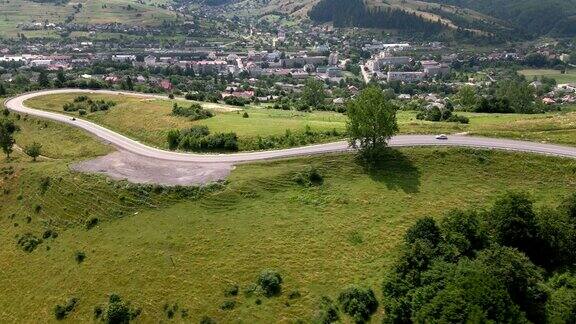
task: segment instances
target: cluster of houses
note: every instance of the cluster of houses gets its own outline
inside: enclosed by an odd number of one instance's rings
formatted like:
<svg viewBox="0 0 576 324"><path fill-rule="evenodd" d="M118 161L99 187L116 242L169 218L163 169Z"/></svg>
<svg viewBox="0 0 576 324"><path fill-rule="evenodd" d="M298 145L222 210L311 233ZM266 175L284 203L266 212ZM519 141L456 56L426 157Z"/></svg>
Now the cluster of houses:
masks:
<svg viewBox="0 0 576 324"><path fill-rule="evenodd" d="M548 105L563 104L571 104L576 103L576 83L557 84L554 89L548 93L543 96L543 102ZM530 84L536 88L542 86L541 81L535 81Z"/></svg>
<svg viewBox="0 0 576 324"><path fill-rule="evenodd" d="M386 50L373 55L370 59L365 62L362 70L365 81L368 82L373 79L384 80L388 82L399 81L408 83L421 81L428 77L435 77L449 74L451 70L450 65L446 62L437 62L433 60L423 60L416 63L411 56L394 55L399 51L406 49L406 44L389 44Z"/></svg>
<svg viewBox="0 0 576 324"><path fill-rule="evenodd" d="M310 77L316 77L323 80L338 82L342 79L343 71L346 61L340 61L338 52L333 52L327 55L302 52L287 55L279 51L265 52L250 51L244 54L232 53L209 53L206 58L197 60L182 60L175 56L158 57L154 55L148 55L138 62L135 55L113 55L111 60L120 61L127 61L138 67L153 68L165 68L171 66L177 66L184 70L191 69L197 74L232 75L236 77L244 73L253 78L258 78L262 76L290 76L295 79L305 80Z"/></svg>

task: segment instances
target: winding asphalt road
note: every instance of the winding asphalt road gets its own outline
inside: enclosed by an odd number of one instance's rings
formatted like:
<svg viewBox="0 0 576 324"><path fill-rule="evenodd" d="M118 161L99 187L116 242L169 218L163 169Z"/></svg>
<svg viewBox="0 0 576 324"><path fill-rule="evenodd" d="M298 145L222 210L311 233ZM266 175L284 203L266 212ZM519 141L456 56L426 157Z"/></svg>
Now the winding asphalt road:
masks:
<svg viewBox="0 0 576 324"><path fill-rule="evenodd" d="M236 163L317 154L346 151L351 150L345 141L287 149L266 151L228 154L203 154L183 153L167 151L151 147L134 140L91 122L80 119L72 120L70 116L57 113L29 108L24 105L25 100L44 95L81 92L88 93L121 94L135 95L148 98L166 98L165 96L103 90L58 89L42 91L24 94L17 97L6 100L5 105L8 109L20 113L52 120L68 124L83 129L118 148L140 156L168 161L203 163ZM534 153L572 158L576 158L576 148L564 146L525 141L453 135L446 140L437 140L433 135L401 135L393 137L388 144L395 147L416 146L456 146L505 150Z"/></svg>

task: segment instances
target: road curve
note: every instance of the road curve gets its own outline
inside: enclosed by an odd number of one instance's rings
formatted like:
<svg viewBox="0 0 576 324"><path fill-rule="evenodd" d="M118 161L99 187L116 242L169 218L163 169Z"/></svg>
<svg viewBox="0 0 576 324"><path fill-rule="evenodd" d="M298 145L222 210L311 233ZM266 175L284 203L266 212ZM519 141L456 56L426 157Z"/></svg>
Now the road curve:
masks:
<svg viewBox="0 0 576 324"><path fill-rule="evenodd" d="M29 108L24 105L24 101L38 96L67 93L94 93L135 95L152 98L168 98L164 96L158 95L102 90L59 89L27 93L5 101L5 106L12 111L37 117L44 118L60 122L80 128L113 145L122 150L128 151L141 156L169 161L203 163L236 163L325 153L340 152L351 150L345 141L279 150L226 154L198 154L167 151L151 147L101 126L83 119L72 121L70 116L57 113ZM437 140L433 135L397 135L390 140L389 145L395 147L418 146L455 146L504 150L524 152L565 157L576 158L576 148L571 147L533 142L491 138L452 135L446 140Z"/></svg>

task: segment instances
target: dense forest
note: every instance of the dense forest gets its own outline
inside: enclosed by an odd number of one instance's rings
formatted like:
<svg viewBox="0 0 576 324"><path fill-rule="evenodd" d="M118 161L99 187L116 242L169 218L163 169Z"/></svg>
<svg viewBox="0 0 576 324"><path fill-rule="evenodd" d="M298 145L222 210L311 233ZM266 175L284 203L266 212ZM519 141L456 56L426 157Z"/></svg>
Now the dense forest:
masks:
<svg viewBox="0 0 576 324"><path fill-rule="evenodd" d="M382 10L371 10L365 5L363 0L321 0L317 5L313 7L309 13L310 18L315 21L320 23L332 21L336 27L359 27L370 28L393 29L407 31L419 32L431 34L440 32L446 28L442 23L427 20L417 15L400 10L390 8Z"/></svg>
<svg viewBox="0 0 576 324"><path fill-rule="evenodd" d="M576 323L576 279L574 275L576 256L576 195L569 196L559 207L536 209L528 196L520 193L509 193L499 198L488 210L451 211L439 222L432 218L421 219L409 229L405 236L404 248L393 269L383 283L385 323Z"/></svg>
<svg viewBox="0 0 576 324"><path fill-rule="evenodd" d="M492 17L500 19L513 25L518 32L525 33L532 36L536 36L548 34L560 36L572 36L576 35L576 0L510 0L506 1L496 0L423 0L427 2L446 4L472 9Z"/></svg>

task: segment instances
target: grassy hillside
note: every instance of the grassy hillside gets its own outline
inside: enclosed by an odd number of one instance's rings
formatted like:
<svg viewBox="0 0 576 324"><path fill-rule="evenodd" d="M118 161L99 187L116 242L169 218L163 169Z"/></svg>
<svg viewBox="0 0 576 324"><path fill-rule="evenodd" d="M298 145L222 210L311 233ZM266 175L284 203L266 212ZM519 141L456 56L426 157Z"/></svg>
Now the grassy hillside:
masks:
<svg viewBox="0 0 576 324"><path fill-rule="evenodd" d="M13 163L0 163L1 168L13 167L19 170L3 179L4 194L0 198L0 227L5 235L0 236L0 267L11 270L0 275L0 285L5 288L0 297L1 315L9 321L42 322L54 319L54 307L75 296L80 301L68 317L71 321L91 321L95 306L105 304L110 293L117 293L143 311L137 318L144 322L167 321L164 305L178 304L180 310L187 310L187 321L196 322L206 314L219 322L237 321L267 323L281 321L312 320L321 295L334 297L348 283L366 284L378 291L383 274L396 254L396 249L406 228L425 215L439 216L450 207L485 206L506 189L529 191L539 204L555 203L574 187L574 161L529 155L454 149L405 149L382 162L382 171L368 172L359 167L350 155L332 155L239 166L233 174L227 187L200 198L196 195L179 200L161 192L144 190L92 176L71 173L62 161L32 163L20 155ZM243 291L253 283L261 270L274 268L283 275L282 295L271 298L244 295ZM304 188L293 180L294 175L316 164L324 178L324 185ZM24 252L16 242L27 233L41 238L48 229L59 234L44 239L32 252ZM224 290L233 285L240 285L239 297L225 297ZM221 305L230 299L236 303L232 310L222 310ZM76 252L83 252L87 258L79 264L75 259ZM96 216L100 221L92 228L87 227L87 221ZM43 190L43 177L51 177L50 185ZM182 320L179 311L175 319Z"/></svg>
<svg viewBox="0 0 576 324"><path fill-rule="evenodd" d="M486 36L496 34L505 37L524 37L549 34L560 35L576 35L574 20L576 4L573 0L563 0L527 1L519 0L507 1L485 0L364 0L367 10L364 16L368 15L369 11L378 10L397 9L410 13L416 14L424 20L435 22L440 21L447 27L452 30L459 28L481 36ZM299 1L263 0L241 0L237 1L229 1L230 12L247 15L258 16L280 12L295 19L307 19L311 11L319 5L323 6L327 3L333 3L337 5L345 4L349 1L335 0L305 0ZM359 20L352 25L361 26L367 22Z"/></svg>
<svg viewBox="0 0 576 324"><path fill-rule="evenodd" d="M440 3L454 5L464 8L470 8L499 19L505 20L515 27L518 31L522 31L531 34L540 35L549 33L567 36L571 36L576 34L575 20L576 10L576 0L511 0L507 1L493 0L423 0L429 2Z"/></svg>
<svg viewBox="0 0 576 324"><path fill-rule="evenodd" d="M101 0L81 0L70 2L38 2L26 0L0 0L0 35L12 37L24 31L17 25L22 24L29 24L38 22L63 23L67 21L80 24L90 24L121 23L134 26L158 26L165 20L175 20L176 14L158 6L159 1ZM49 30L42 30L38 31L25 31L24 34L28 36L47 36L56 35L56 32Z"/></svg>
<svg viewBox="0 0 576 324"><path fill-rule="evenodd" d="M448 209L487 206L499 194L509 189L529 191L539 205L556 203L575 187L576 164L571 160L532 155L462 149L415 148L402 150L383 160L380 169L369 171L358 165L352 155L330 155L237 166L225 187L217 186L204 189L169 189L110 181L102 177L71 172L68 167L70 163L109 152L110 148L74 128L31 118L20 118L17 144L22 145L36 141L44 145L46 157L35 163L17 151L10 163L0 158L0 246L0 269L7 269L0 278L0 316L8 321L29 322L55 321L54 308L72 297L79 299L76 307L68 316L70 321L89 321L94 319L94 307L105 305L109 294L117 293L141 310L138 319L144 322L168 321L165 305L179 305L175 320L197 322L206 315L220 322L242 321L264 323L313 319L321 295L334 297L346 284L355 283L367 285L378 291L382 277L391 264L404 231L419 218L428 215L439 217ZM276 269L283 277L282 293L279 297L246 296L244 292L262 270L268 268ZM314 165L324 177L323 185L309 187L298 184L294 178ZM18 242L33 237L43 240L30 252L25 252ZM226 297L224 291L235 284L240 287L239 297ZM224 311L221 307L225 301L236 301L233 309ZM79 252L86 256L82 262L76 261ZM182 318L181 310L186 310L187 318Z"/></svg>

